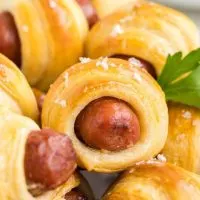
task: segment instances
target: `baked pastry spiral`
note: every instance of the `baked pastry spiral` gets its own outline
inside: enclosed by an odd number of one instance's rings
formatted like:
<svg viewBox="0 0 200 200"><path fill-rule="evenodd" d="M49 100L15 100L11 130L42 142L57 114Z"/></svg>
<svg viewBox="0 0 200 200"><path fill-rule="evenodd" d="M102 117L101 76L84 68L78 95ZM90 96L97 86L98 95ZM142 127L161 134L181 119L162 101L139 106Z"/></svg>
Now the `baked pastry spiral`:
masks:
<svg viewBox="0 0 200 200"><path fill-rule="evenodd" d="M191 20L182 13L167 7L147 1L136 1L138 2L128 4L119 10L104 18L97 24L93 27L88 36L86 44L86 55L91 58L97 58L101 56L118 57L125 56L138 58L144 60L153 66L158 76L159 75L166 61L167 54L173 54L180 50L185 54L198 47L199 47L199 33L197 28ZM135 61L137 66L137 60L133 60L133 64Z"/></svg>
<svg viewBox="0 0 200 200"><path fill-rule="evenodd" d="M167 140L164 148L162 152L166 157L168 161L174 164L182 167L188 170L196 173L200 173L200 157L198 147L199 149L200 119L200 109L192 107L181 104L169 102L168 104L169 112L169 131Z"/></svg>
<svg viewBox="0 0 200 200"><path fill-rule="evenodd" d="M39 127L29 118L14 113L6 109L7 108L0 107L0 126L1 130L0 137L0 155L1 159L0 178L0 183L1 187L0 194L0 199L5 200L26 199L31 200L38 199L51 200L56 199L60 200L63 199L64 195L68 192L73 188L79 185L79 180L78 175L75 174L70 177L65 183L53 190L47 191L37 197L33 197L28 190L32 187L32 189L34 185L29 185L26 180L25 173L24 160L26 156L27 150L26 144L31 131L39 131Z"/></svg>
<svg viewBox="0 0 200 200"><path fill-rule="evenodd" d="M0 52L4 54L17 63L20 68L23 72L31 85L37 87L42 90L47 90L49 86L56 78L56 77L68 67L77 62L79 57L83 54L83 42L87 34L88 26L85 16L77 2L74 0L46 0L34 1L34 2L26 0L16 0L8 2L6 1L1 1L0 6L0 24L1 28L0 39Z"/></svg>
<svg viewBox="0 0 200 200"><path fill-rule="evenodd" d="M166 140L168 129L168 117L167 108L163 92L153 78L146 72L129 64L129 62L118 59L101 58L97 60L91 60L87 58L81 58L82 62L73 66L67 70L57 79L48 92L44 102L42 114L42 123L43 127L50 127L57 131L66 133L72 140L78 159L78 164L85 169L101 172L112 172L122 170L133 165L134 163L155 156L163 147ZM80 119L83 112L85 117ZM81 132L76 132L76 128Z"/></svg>
<svg viewBox="0 0 200 200"><path fill-rule="evenodd" d="M155 162L148 162L137 166L125 172L119 179L108 191L102 199L103 200L132 200L139 199L148 200L146 199L163 200L173 199L182 200L189 200L187 199L198 200L200 197L200 177L197 175L187 171L179 167L169 164L153 161Z"/></svg>
<svg viewBox="0 0 200 200"><path fill-rule="evenodd" d="M24 76L16 66L9 60L4 56L0 54L0 106L3 106L8 108L14 112L21 114L22 114L35 120L39 119L38 118L38 114L37 103L33 93L29 85Z"/></svg>

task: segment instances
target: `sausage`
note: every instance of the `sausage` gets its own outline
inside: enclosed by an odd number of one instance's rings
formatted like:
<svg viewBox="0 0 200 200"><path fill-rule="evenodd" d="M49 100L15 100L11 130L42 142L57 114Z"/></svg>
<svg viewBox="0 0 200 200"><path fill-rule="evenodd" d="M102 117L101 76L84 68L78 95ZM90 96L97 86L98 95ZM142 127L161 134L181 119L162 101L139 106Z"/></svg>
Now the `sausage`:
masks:
<svg viewBox="0 0 200 200"><path fill-rule="evenodd" d="M42 190L49 190L54 189L68 180L68 179L76 169L76 159L75 152L73 148L72 144L69 138L65 135L46 128L38 131L32 131L29 135L26 144L24 164L26 178L28 183L34 183L40 186Z"/></svg>
<svg viewBox="0 0 200 200"><path fill-rule="evenodd" d="M140 136L140 127L139 120L133 109L129 105L123 101L112 97L103 97L92 102L81 111L76 120L75 125L75 132L78 138L90 147L98 149L102 149L110 151L117 151L126 149L132 146L139 140Z"/></svg>
<svg viewBox="0 0 200 200"><path fill-rule="evenodd" d="M95 9L91 3L91 0L76 0L78 4L79 4L85 15L85 17L86 17L90 28L97 22L99 18L98 17L97 13Z"/></svg>
<svg viewBox="0 0 200 200"><path fill-rule="evenodd" d="M120 55L115 55L111 57L118 58L129 61L130 62L137 65L138 66L144 69L155 79L157 78L156 72L152 64L140 58L132 56L124 55L118 54Z"/></svg>
<svg viewBox="0 0 200 200"><path fill-rule="evenodd" d="M13 16L8 12L3 12L1 13L0 14L0 29L1 27L0 34L0 53L4 54L6 56L11 60L19 67L20 67L21 63L21 47L20 40L15 23Z"/></svg>
<svg viewBox="0 0 200 200"><path fill-rule="evenodd" d="M38 108L41 113L42 109L42 108L46 94L35 88L32 88L34 94L37 101Z"/></svg>
<svg viewBox="0 0 200 200"><path fill-rule="evenodd" d="M88 199L84 194L77 190L73 190L71 191L65 195L64 199L67 200L88 200Z"/></svg>

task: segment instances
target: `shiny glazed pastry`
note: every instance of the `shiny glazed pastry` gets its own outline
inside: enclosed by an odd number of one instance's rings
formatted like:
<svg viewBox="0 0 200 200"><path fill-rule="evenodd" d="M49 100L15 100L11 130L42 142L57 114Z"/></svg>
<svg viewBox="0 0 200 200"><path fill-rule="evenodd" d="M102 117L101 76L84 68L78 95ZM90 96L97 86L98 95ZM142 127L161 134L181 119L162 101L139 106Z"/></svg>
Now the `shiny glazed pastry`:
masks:
<svg viewBox="0 0 200 200"><path fill-rule="evenodd" d="M102 172L112 172L119 171L131 166L136 162L153 157L163 148L166 140L168 129L168 116L167 107L163 93L156 81L146 72L129 64L129 62L118 59L101 58L97 60L91 60L87 58L81 58L82 62L73 66L64 72L56 81L52 86L47 95L44 102L42 114L42 123L43 127L50 127L57 131L66 133L72 141L77 154L79 166L91 170Z"/></svg>
<svg viewBox="0 0 200 200"><path fill-rule="evenodd" d="M21 114L22 114L35 120L39 119L38 118L38 114L37 103L33 93L29 85L24 76L16 66L9 60L4 56L0 54L0 106L3 106L8 108L14 112Z"/></svg>
<svg viewBox="0 0 200 200"><path fill-rule="evenodd" d="M138 0L125 0L121 1L111 0L104 0L106 1L98 0L89 0L95 8L100 19L112 13L122 7L122 6L127 4L131 2L135 2L133 3L140 1Z"/></svg>
<svg viewBox="0 0 200 200"><path fill-rule="evenodd" d="M124 59L135 57L131 62L137 66L141 59L149 63L154 69L157 75L159 75L166 61L167 54L173 54L180 50L185 54L198 47L199 47L199 33L197 28L190 19L180 12L155 3L144 1L137 1L134 3L129 3L121 9L103 19L93 27L88 36L86 44L86 55L91 58L97 58L101 56L118 57L128 56Z"/></svg>
<svg viewBox="0 0 200 200"><path fill-rule="evenodd" d="M175 103L168 103L169 113L169 132L166 144L162 152L166 157L168 161L172 163L182 167L188 170L196 173L200 173L200 157L199 153L200 135L200 109L192 107L181 104Z"/></svg>
<svg viewBox="0 0 200 200"><path fill-rule="evenodd" d="M103 200L136 200L134 199L141 200L170 200L168 199L175 200L190 200L188 199L196 200L200 200L200 179L199 175L194 174L174 165L153 161L155 162L148 162L137 166L125 172L108 191L102 199Z"/></svg>
<svg viewBox="0 0 200 200"><path fill-rule="evenodd" d="M67 193L79 185L79 178L77 174L72 175L76 167L75 152L73 152L73 148L70 140L62 134L57 133L49 129L39 130L39 127L29 118L14 113L2 107L0 109L0 127L1 131L0 136L0 154L1 158L0 179L1 190L0 191L0 200L12 200L21 199L32 200L36 199L49 200L62 200Z"/></svg>
<svg viewBox="0 0 200 200"><path fill-rule="evenodd" d="M56 77L68 67L77 62L78 58L82 55L83 49L83 42L87 34L88 26L86 19L82 10L75 0L42 0L33 2L28 0L14 0L12 1L1 1L0 6L0 25L1 29L0 38L0 52L7 56L16 63L23 72L31 85L39 88L42 90L47 90L49 86L56 78Z"/></svg>

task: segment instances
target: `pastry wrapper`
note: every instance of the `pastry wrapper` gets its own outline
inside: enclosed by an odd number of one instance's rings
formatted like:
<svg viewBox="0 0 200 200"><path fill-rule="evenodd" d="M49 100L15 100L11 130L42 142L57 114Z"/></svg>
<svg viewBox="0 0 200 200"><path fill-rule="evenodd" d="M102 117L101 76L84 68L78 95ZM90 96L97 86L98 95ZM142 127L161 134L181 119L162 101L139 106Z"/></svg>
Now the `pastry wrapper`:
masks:
<svg viewBox="0 0 200 200"><path fill-rule="evenodd" d="M193 200L200 200L200 175L194 174L174 165L155 161L151 162L152 161L147 161L147 163L140 164L137 166L125 172L113 185L104 196L101 200L133 200L137 199L148 200L152 199L159 200L167 200L171 199L184 200L192 199Z"/></svg>
<svg viewBox="0 0 200 200"><path fill-rule="evenodd" d="M111 56L121 54L123 55L134 56L145 60L153 65L158 75L160 74L165 64L167 56L175 53L181 50L185 56L187 54L192 50L198 48L200 43L199 32L194 23L186 16L180 12L164 6L150 2L144 1L136 1L126 5L112 14L104 18L92 28L88 35L86 43L86 56L92 58L97 58L101 56Z"/></svg>
<svg viewBox="0 0 200 200"><path fill-rule="evenodd" d="M21 70L22 70L31 85L37 87L42 90L47 90L49 86L57 77L61 73L68 67L77 62L79 57L83 54L83 42L85 39L88 29L88 25L83 12L75 0L37 0L33 1L25 0L13 0L11 1L1 1L0 6L0 12L7 11L13 15L17 28L21 42L22 62Z"/></svg>
<svg viewBox="0 0 200 200"><path fill-rule="evenodd" d="M26 116L36 120L38 119L38 112L37 103L34 95L26 79L19 69L8 59L4 56L0 54L0 106L6 107L12 111Z"/></svg>
<svg viewBox="0 0 200 200"><path fill-rule="evenodd" d="M89 60L85 58L82 62L73 66L67 70L58 78L49 91L45 99L42 114L42 123L43 127L50 127L60 132L67 134L72 140L78 159L78 163L81 167L99 172L110 172L119 171L131 166L135 163L142 160L150 158L157 154L163 147L166 140L168 129L168 114L164 94L155 80L147 73L139 68L133 67L126 61L115 59L101 58L97 60ZM122 151L113 152L102 150L97 150L89 147L80 141L76 136L74 129L74 124L77 116L90 102L105 96L111 96L125 101L133 108L139 119L141 130L141 138L134 146Z"/></svg>
<svg viewBox="0 0 200 200"><path fill-rule="evenodd" d="M200 153L199 149L200 139L200 109L181 104L169 102L168 104L169 112L169 131L167 140L164 148L162 152L166 157L168 161L174 164L182 167L190 171L200 174Z"/></svg>

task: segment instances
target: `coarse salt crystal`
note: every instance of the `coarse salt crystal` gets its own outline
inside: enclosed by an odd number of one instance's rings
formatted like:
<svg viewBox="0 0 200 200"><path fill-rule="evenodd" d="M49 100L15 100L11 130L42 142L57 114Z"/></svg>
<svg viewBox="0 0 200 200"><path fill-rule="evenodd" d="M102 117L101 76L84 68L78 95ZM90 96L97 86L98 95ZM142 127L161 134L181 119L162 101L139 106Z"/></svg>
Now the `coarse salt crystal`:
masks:
<svg viewBox="0 0 200 200"><path fill-rule="evenodd" d="M132 21L133 17L134 16L129 15L127 16L123 17L125 18L120 19L119 23L120 22L121 23L125 23L129 21Z"/></svg>
<svg viewBox="0 0 200 200"><path fill-rule="evenodd" d="M142 81L142 79L140 75L141 74L135 73L134 72L133 77L134 79L140 82Z"/></svg>
<svg viewBox="0 0 200 200"><path fill-rule="evenodd" d="M194 126L200 125L200 120L193 120L192 123L193 127Z"/></svg>
<svg viewBox="0 0 200 200"><path fill-rule="evenodd" d="M181 134L177 135L176 140L177 142L181 142L183 139L184 141L185 135L186 134L180 133Z"/></svg>
<svg viewBox="0 0 200 200"><path fill-rule="evenodd" d="M162 162L166 162L167 161L166 157L162 154L158 154L157 157L158 160Z"/></svg>
<svg viewBox="0 0 200 200"><path fill-rule="evenodd" d="M103 57L99 58L99 59L96 63L97 68L98 67L101 66L104 70L108 70L109 65L108 64L108 58L106 57Z"/></svg>
<svg viewBox="0 0 200 200"><path fill-rule="evenodd" d="M56 8L57 4L54 0L50 0L49 3L50 8Z"/></svg>
<svg viewBox="0 0 200 200"><path fill-rule="evenodd" d="M142 67L143 66L141 62L137 59L136 59L133 57L128 60L131 65L135 67Z"/></svg>
<svg viewBox="0 0 200 200"><path fill-rule="evenodd" d="M67 102L66 104L66 100L60 99L56 99L55 102L57 104L64 108L65 106L66 108Z"/></svg>
<svg viewBox="0 0 200 200"><path fill-rule="evenodd" d="M151 158L151 159L144 161L144 160L136 163L135 165L137 166L145 164L153 164L158 161L157 160L156 158Z"/></svg>
<svg viewBox="0 0 200 200"><path fill-rule="evenodd" d="M2 64L0 64L0 75L3 77L1 78L6 78L6 66Z"/></svg>
<svg viewBox="0 0 200 200"><path fill-rule="evenodd" d="M80 57L79 59L82 64L88 63L92 60L90 58L84 57Z"/></svg>
<svg viewBox="0 0 200 200"><path fill-rule="evenodd" d="M116 67L116 64L112 63L109 65L112 67Z"/></svg>
<svg viewBox="0 0 200 200"><path fill-rule="evenodd" d="M183 112L182 116L186 119L191 119L192 115L189 111L183 111Z"/></svg>
<svg viewBox="0 0 200 200"><path fill-rule="evenodd" d="M88 90L88 87L85 87L83 91L85 94Z"/></svg>
<svg viewBox="0 0 200 200"><path fill-rule="evenodd" d="M29 31L29 27L27 25L23 25L22 28L22 29L24 32L28 32Z"/></svg>
<svg viewBox="0 0 200 200"><path fill-rule="evenodd" d="M64 83L67 88L69 81L69 75L67 71L64 75Z"/></svg>
<svg viewBox="0 0 200 200"><path fill-rule="evenodd" d="M133 173L135 170L133 167L130 171L129 169L129 173Z"/></svg>
<svg viewBox="0 0 200 200"><path fill-rule="evenodd" d="M111 32L111 36L113 37L117 37L116 36L124 33L124 31L121 26L122 25L118 24L114 26Z"/></svg>

